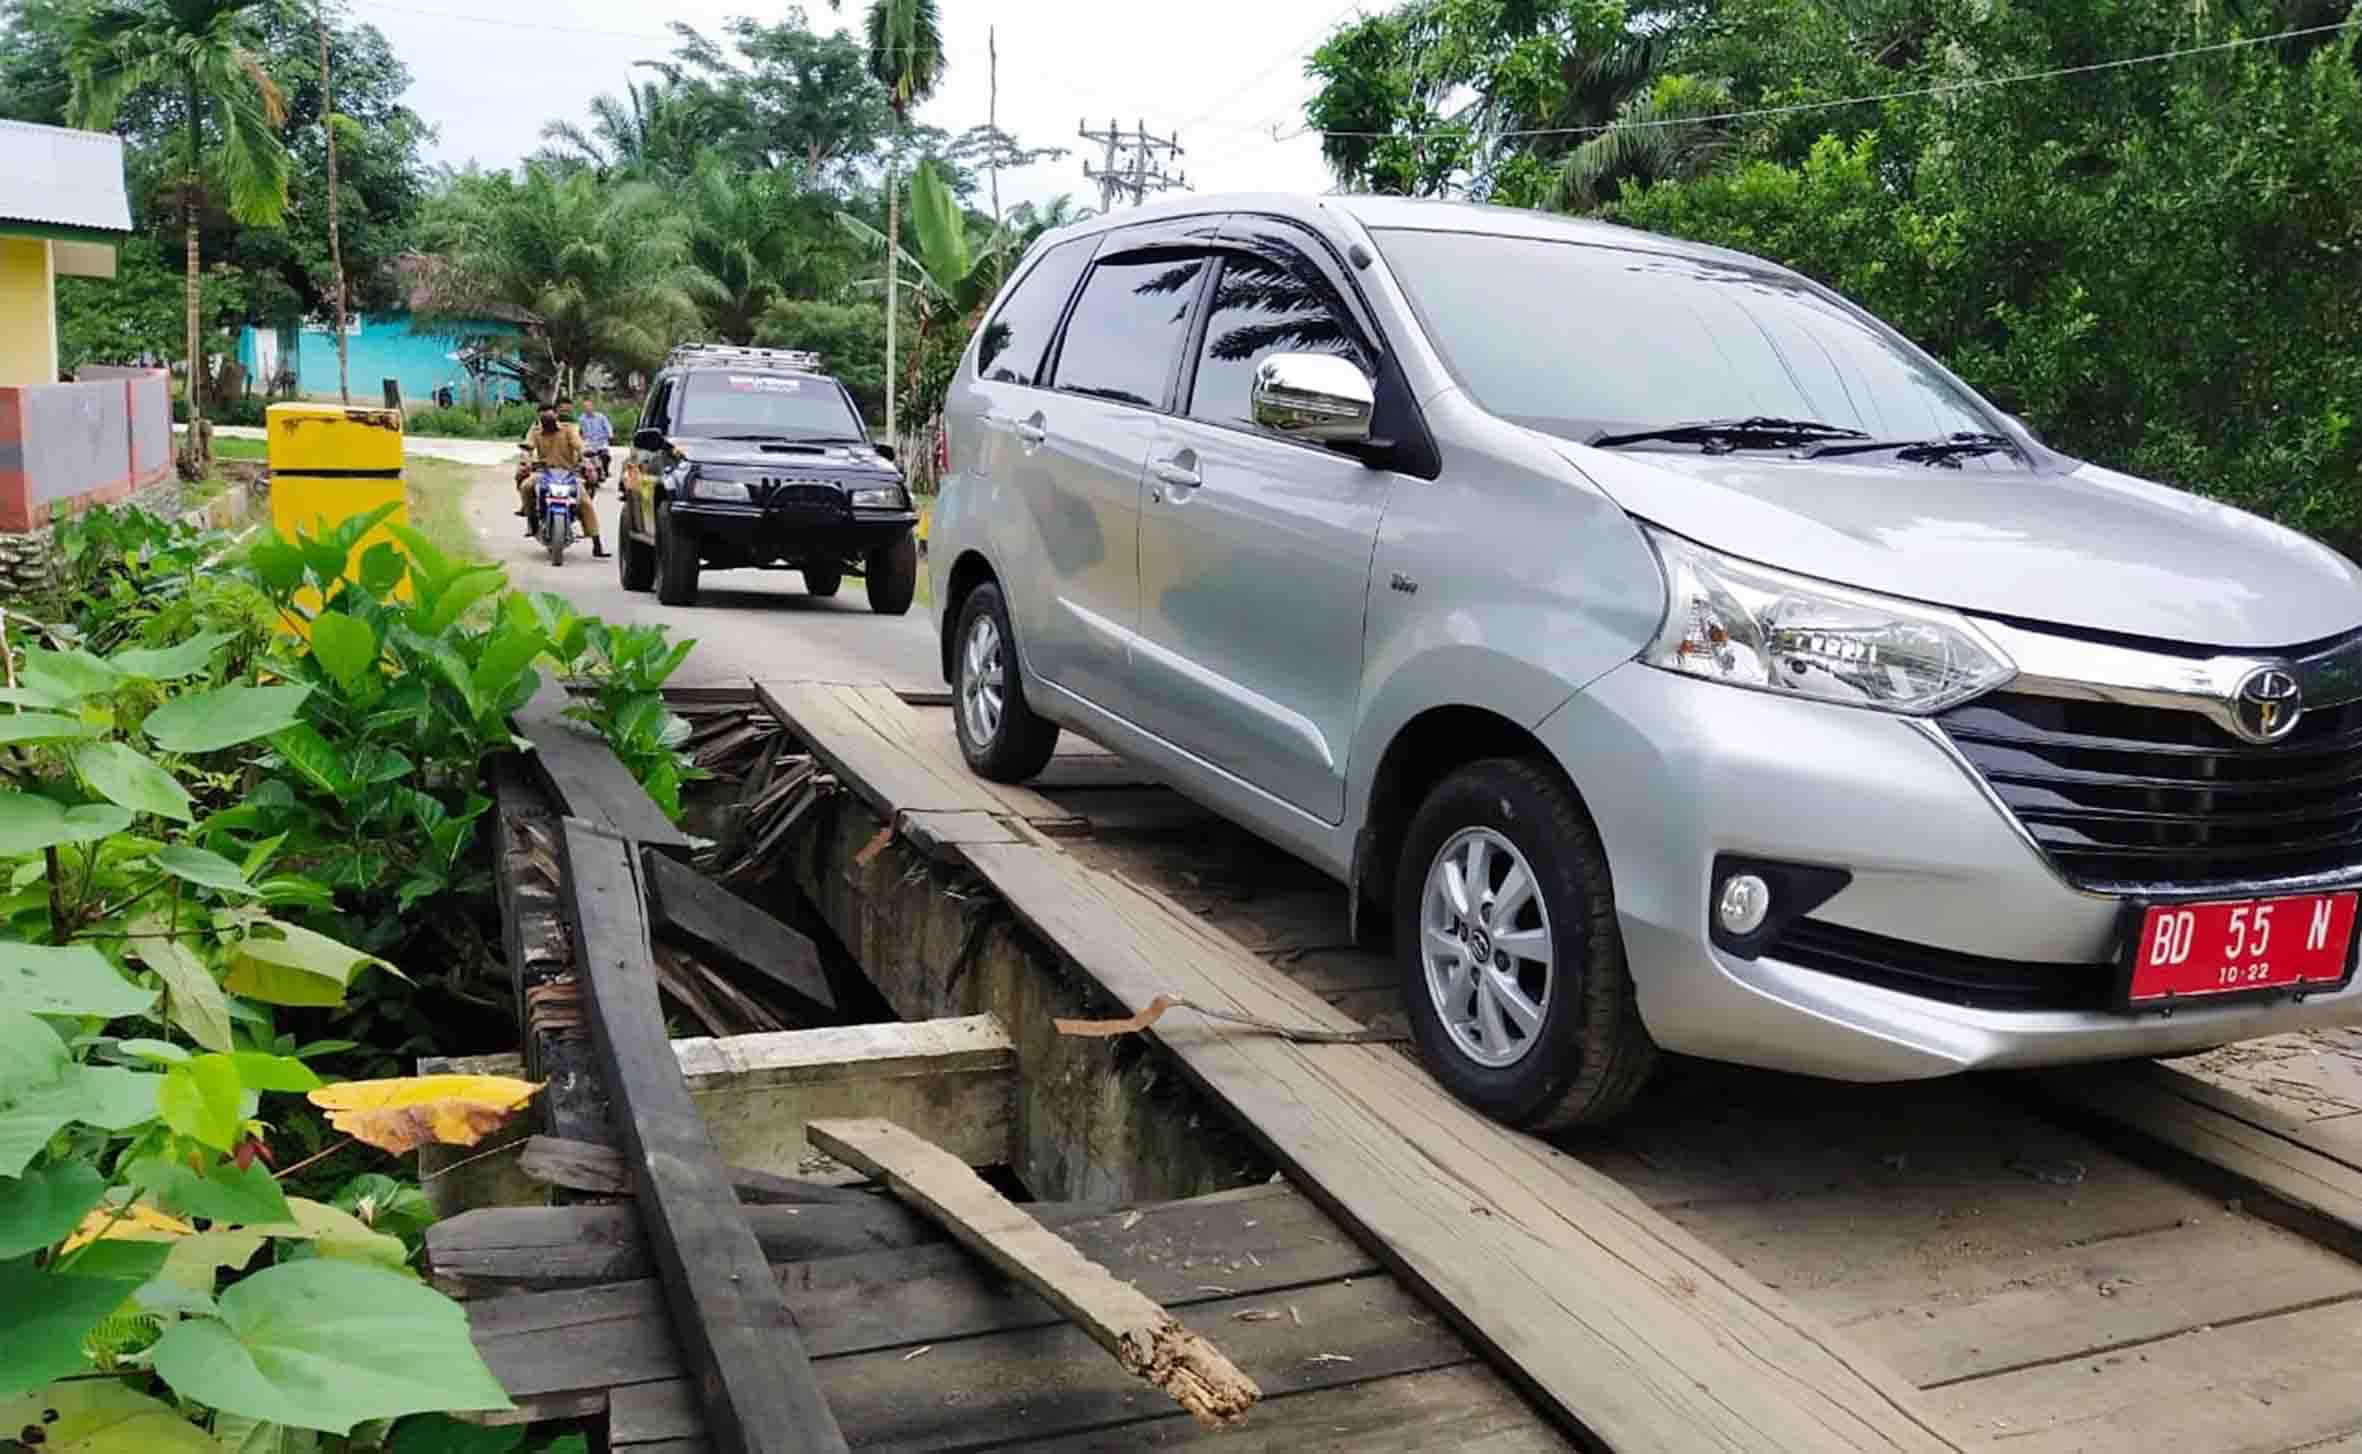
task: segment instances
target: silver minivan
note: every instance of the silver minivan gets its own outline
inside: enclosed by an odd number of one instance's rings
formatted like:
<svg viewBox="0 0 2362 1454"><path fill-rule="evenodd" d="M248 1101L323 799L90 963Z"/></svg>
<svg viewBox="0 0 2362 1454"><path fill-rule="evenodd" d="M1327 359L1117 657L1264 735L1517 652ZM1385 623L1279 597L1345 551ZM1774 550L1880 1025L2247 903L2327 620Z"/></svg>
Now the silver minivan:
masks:
<svg viewBox="0 0 2362 1454"><path fill-rule="evenodd" d="M1347 885L1357 933L1389 933L1421 1054L1458 1095L1531 1128L1608 1116L1637 1094L1660 1050L1859 1081L2186 1051L2362 1014L2352 979L2362 858L2362 573L2334 551L2256 517L2059 454L1878 320L1799 275L1747 256L1557 216L1397 198L1198 197L1093 220L1044 237L1005 288L955 376L929 564L962 750L977 773L1014 781L1040 770L1064 726L1150 766L1187 795L1309 860Z"/></svg>

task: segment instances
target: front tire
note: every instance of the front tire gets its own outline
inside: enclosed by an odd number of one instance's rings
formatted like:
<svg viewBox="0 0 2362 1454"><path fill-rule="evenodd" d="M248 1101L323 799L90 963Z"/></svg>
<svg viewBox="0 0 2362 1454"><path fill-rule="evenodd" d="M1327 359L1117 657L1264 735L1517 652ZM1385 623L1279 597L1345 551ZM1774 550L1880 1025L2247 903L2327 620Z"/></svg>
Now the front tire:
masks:
<svg viewBox="0 0 2362 1454"><path fill-rule="evenodd" d="M970 769L990 781L1019 782L1037 775L1052 757L1061 729L1033 713L1026 701L1006 606L998 585L989 582L975 588L963 602L954 648L954 715L959 744Z"/></svg>
<svg viewBox="0 0 2362 1454"><path fill-rule="evenodd" d="M570 541L570 516L546 516L544 528L545 543L549 562L553 567L562 566L564 553Z"/></svg>
<svg viewBox="0 0 2362 1454"><path fill-rule="evenodd" d="M843 572L841 566L831 565L807 565L800 568L808 595L818 598L830 598L837 594L842 582Z"/></svg>
<svg viewBox="0 0 2362 1454"><path fill-rule="evenodd" d="M875 614L896 616L907 614L915 596L918 566L918 554L915 539L907 532L891 544L871 553L865 562L865 586L869 605Z"/></svg>
<svg viewBox="0 0 2362 1454"><path fill-rule="evenodd" d="M656 590L660 603L672 606L694 606L697 600L700 564L695 547L682 540L673 522L669 503L659 503L656 511L655 540Z"/></svg>
<svg viewBox="0 0 2362 1454"><path fill-rule="evenodd" d="M654 582L656 569L653 545L634 540L627 511L619 510L618 529L617 567L620 586L627 592L645 592Z"/></svg>
<svg viewBox="0 0 2362 1454"><path fill-rule="evenodd" d="M1564 782L1539 763L1507 758L1479 761L1452 772L1430 792L1411 822L1397 871L1394 910L1403 999L1422 1058L1439 1081L1467 1103L1510 1125L1536 1131L1606 1120L1626 1107L1647 1081L1658 1053L1641 1020L1617 923L1608 865L1596 830Z"/></svg>

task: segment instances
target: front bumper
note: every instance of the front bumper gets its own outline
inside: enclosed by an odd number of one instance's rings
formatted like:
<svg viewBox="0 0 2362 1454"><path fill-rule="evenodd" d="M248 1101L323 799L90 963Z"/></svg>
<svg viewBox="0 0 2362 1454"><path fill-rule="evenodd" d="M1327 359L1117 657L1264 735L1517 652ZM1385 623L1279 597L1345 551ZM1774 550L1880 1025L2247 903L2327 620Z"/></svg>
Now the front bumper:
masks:
<svg viewBox="0 0 2362 1454"><path fill-rule="evenodd" d="M1941 994L1912 992L1780 958L1779 943L1752 961L1721 951L1708 938L1710 877L1718 853L1846 868L1853 880L1810 916L1855 944L1899 941L1953 956L2047 966L2048 980L2073 986L2081 974L2105 974L2117 951L2122 900L2071 887L2046 862L1927 723L1697 681L1632 663L1618 668L1558 709L1537 730L1582 792L1604 841L1642 1015L1660 1046L1679 1053L1849 1080L1905 1080L1971 1069L2177 1053L2310 1025L2362 1020L2362 983L2308 997L2128 1014L2097 1008L1997 1008Z"/></svg>
<svg viewBox="0 0 2362 1454"><path fill-rule="evenodd" d="M910 510L834 510L784 509L710 501L678 500L670 505L673 525L693 539L706 563L713 566L758 565L774 562L840 561L864 556L912 532L918 516Z"/></svg>

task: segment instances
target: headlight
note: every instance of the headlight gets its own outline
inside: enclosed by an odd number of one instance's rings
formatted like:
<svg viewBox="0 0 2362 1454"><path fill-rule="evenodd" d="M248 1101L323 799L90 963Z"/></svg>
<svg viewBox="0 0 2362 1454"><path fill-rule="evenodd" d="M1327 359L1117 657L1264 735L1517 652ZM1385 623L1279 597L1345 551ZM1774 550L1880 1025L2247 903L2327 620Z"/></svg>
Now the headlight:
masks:
<svg viewBox="0 0 2362 1454"><path fill-rule="evenodd" d="M1954 612L1852 590L1733 559L1643 525L1666 571L1670 596L1666 620L1642 659L1652 666L1738 686L1914 715L1932 714L2000 686L2016 674L2014 664L1968 620Z"/></svg>
<svg viewBox="0 0 2362 1454"><path fill-rule="evenodd" d="M850 503L853 508L894 509L904 508L906 502L903 490L898 485L855 489L850 492Z"/></svg>
<svg viewBox="0 0 2362 1454"><path fill-rule="evenodd" d="M693 472L687 480L689 497L700 500L723 502L751 502L751 495L747 484L739 480L717 478Z"/></svg>

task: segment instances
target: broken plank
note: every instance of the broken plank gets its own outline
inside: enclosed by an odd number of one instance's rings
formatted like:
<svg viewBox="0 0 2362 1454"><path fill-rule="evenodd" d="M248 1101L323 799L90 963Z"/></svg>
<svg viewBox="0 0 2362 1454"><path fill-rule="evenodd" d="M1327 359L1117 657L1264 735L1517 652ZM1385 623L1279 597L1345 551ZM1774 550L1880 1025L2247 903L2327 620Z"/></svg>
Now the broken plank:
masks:
<svg viewBox="0 0 2362 1454"><path fill-rule="evenodd" d="M810 1157L804 1126L812 1118L877 1114L896 1118L975 1167L1010 1162L1019 1101L1016 1045L993 1016L979 1015L923 1021L844 1026L674 1041L675 1054L707 1127L727 1161L785 1171Z"/></svg>
<svg viewBox="0 0 2362 1454"><path fill-rule="evenodd" d="M885 1181L900 1196L934 1216L955 1239L1051 1303L1117 1358L1123 1368L1162 1389L1204 1425L1215 1428L1241 1418L1261 1391L1208 1341L1188 1330L1164 1308L1083 1255L981 1180L964 1162L888 1120L863 1118L811 1122L807 1131L818 1148Z"/></svg>
<svg viewBox="0 0 2362 1454"><path fill-rule="evenodd" d="M637 1207L657 1265L683 1357L695 1375L710 1433L723 1454L800 1450L825 1454L846 1449L761 1251L722 1172L722 1162L692 1100L660 1015L642 885L632 842L571 816L561 829L563 896L599 1060L623 1151L644 1172Z"/></svg>
<svg viewBox="0 0 2362 1454"><path fill-rule="evenodd" d="M2290 1135L2284 1121L2259 1107L2244 1105L2220 1090L2152 1063L2131 1062L2035 1072L2024 1078L2033 1091L2069 1111L2160 1152L2178 1168L2198 1175L2218 1190L2240 1198L2250 1212L2276 1222L2350 1257L2362 1257L2362 1172ZM2225 1100L2239 1107L2238 1115L2217 1107Z"/></svg>
<svg viewBox="0 0 2362 1454"><path fill-rule="evenodd" d="M659 851L651 850L644 855L653 908L664 926L731 963L756 973L788 997L790 1007L807 1016L832 1017L837 1006L813 941L736 894Z"/></svg>
<svg viewBox="0 0 2362 1454"><path fill-rule="evenodd" d="M531 759L544 784L556 798L561 811L648 846L686 858L691 846L687 837L665 815L604 740L586 726L562 715L572 698L563 685L551 678L513 718L517 731L535 746Z"/></svg>
<svg viewBox="0 0 2362 1454"><path fill-rule="evenodd" d="M1453 1099L1406 1058L1377 1047L1299 1045L1174 1011L1148 1032L1261 1140L1299 1186L1318 1200L1568 1428L1618 1450L1950 1449L1916 1390L1660 1214L1573 1159L1488 1121ZM1030 846L968 845L961 852L1030 928L1131 1012L1163 993L1272 1020L1346 1030L1351 1020L1192 916L1062 853Z"/></svg>
<svg viewBox="0 0 2362 1454"><path fill-rule="evenodd" d="M596 1195L629 1196L636 1194L636 1181L626 1161L609 1146L536 1135L525 1140L517 1164L523 1175L548 1185ZM735 1165L724 1170L741 1204L834 1205L893 1205L878 1196L849 1188L795 1179Z"/></svg>

